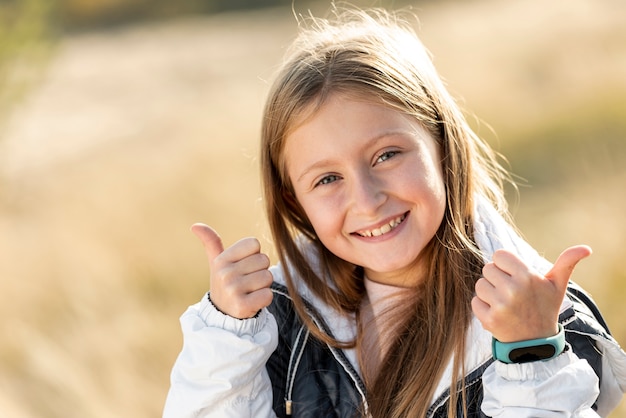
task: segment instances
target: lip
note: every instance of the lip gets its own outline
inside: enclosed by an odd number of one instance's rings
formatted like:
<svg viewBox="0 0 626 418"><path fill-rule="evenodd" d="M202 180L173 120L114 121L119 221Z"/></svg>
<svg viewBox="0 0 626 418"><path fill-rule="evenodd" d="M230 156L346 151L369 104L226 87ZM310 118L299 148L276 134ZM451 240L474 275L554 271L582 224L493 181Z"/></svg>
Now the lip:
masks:
<svg viewBox="0 0 626 418"><path fill-rule="evenodd" d="M394 236L403 228L410 213L410 210L402 214L393 216L388 218L384 221L372 226L354 231L350 235L357 238L369 241L385 240ZM383 230L390 227L392 228L387 231Z"/></svg>

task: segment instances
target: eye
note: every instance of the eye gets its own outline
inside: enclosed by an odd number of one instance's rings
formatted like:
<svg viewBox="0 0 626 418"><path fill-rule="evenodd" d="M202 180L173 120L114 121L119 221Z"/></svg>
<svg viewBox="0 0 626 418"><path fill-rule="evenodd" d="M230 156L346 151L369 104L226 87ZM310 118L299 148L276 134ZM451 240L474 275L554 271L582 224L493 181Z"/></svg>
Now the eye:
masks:
<svg viewBox="0 0 626 418"><path fill-rule="evenodd" d="M400 153L401 152L397 151L393 150L395 151L386 151L380 154L376 159L375 163L378 163L383 162L391 158Z"/></svg>
<svg viewBox="0 0 626 418"><path fill-rule="evenodd" d="M326 176L325 176L316 183L315 186L327 185L332 183L340 179L340 177L336 175L328 175Z"/></svg>

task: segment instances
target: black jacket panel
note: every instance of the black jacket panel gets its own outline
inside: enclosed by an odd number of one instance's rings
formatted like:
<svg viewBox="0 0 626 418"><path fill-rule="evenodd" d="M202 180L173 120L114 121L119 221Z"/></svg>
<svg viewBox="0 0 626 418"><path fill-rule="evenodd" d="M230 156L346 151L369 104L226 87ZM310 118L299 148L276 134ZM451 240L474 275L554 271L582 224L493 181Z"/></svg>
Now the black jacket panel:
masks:
<svg viewBox="0 0 626 418"><path fill-rule="evenodd" d="M276 319L279 331L279 346L268 361L267 369L272 382L274 409L278 417L317 418L350 418L362 416L366 404L364 384L341 350L330 347L311 336L296 314L286 288L275 282L272 287L275 296L269 309ZM586 359L601 380L602 370L602 355L591 335L608 337L609 331L594 302L580 287L573 283L568 287L567 296L574 305L562 313L559 319L566 329L566 339L570 348L581 358ZM471 371L465 376L467 418L487 418L480 409L483 397L482 374L494 360L490 360ZM445 391L431 406L427 418L446 418L450 391ZM323 319L318 317L313 306L307 305L309 312L326 332L330 332ZM463 405L459 403L458 417L462 418ZM287 414L287 406L291 403L291 414Z"/></svg>

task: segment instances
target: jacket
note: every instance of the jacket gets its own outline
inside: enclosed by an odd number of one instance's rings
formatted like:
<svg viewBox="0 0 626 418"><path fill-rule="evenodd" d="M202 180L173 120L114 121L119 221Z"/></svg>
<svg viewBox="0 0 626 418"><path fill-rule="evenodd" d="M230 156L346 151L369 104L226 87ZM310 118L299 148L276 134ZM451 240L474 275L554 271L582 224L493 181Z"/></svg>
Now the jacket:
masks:
<svg viewBox="0 0 626 418"><path fill-rule="evenodd" d="M183 347L172 369L171 384L163 414L163 418L200 417L351 417L363 415L367 409L366 393L354 349L343 350L325 345L311 336L296 314L283 279L283 266L277 265L270 269L274 277L272 304L253 318L240 320L224 315L212 305L208 293L199 303L192 306L182 315ZM491 336L475 318L471 321L465 362L468 417L605 417L620 401L626 388L626 355L611 335L596 305L586 292L574 283L570 283L560 311L559 322L565 327L567 348L563 354L548 361L509 365L491 359ZM477 207L476 222L476 239L487 260L497 248L506 248L515 252L539 271L546 272L552 267L510 228L489 205ZM355 317L334 311L301 284L298 290L305 301L309 315L319 327L340 340L348 341L356 336ZM437 386L427 418L445 418L450 394L451 363Z"/></svg>

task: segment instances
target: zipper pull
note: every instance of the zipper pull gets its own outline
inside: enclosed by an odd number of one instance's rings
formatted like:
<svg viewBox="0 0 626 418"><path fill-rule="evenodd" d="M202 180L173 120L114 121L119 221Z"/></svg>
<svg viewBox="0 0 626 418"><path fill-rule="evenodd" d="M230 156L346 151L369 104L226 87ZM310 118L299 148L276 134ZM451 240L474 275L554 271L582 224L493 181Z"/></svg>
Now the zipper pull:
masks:
<svg viewBox="0 0 626 418"><path fill-rule="evenodd" d="M291 416L292 414L292 400L286 399L285 401L286 415Z"/></svg>

